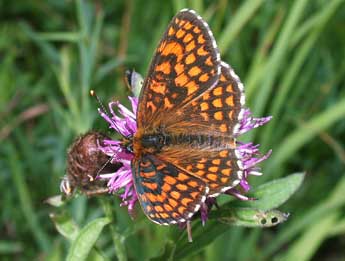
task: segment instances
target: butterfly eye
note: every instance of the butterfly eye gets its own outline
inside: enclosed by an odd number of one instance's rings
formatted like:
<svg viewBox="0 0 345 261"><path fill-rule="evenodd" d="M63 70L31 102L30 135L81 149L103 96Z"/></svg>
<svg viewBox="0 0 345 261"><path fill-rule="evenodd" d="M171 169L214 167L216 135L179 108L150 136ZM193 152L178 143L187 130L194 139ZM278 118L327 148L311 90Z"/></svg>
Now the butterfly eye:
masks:
<svg viewBox="0 0 345 261"><path fill-rule="evenodd" d="M134 152L133 149L133 145L134 144L130 143L126 145L125 148L127 152L133 153Z"/></svg>

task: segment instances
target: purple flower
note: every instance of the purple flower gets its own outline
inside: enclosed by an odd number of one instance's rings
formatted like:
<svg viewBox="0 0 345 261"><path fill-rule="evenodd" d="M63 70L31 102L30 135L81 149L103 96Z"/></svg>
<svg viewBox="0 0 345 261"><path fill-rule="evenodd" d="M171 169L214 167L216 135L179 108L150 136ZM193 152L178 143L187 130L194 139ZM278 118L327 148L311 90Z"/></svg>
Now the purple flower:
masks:
<svg viewBox="0 0 345 261"><path fill-rule="evenodd" d="M104 174L99 175L100 179L108 180L109 193L119 192L122 201L121 206L126 205L128 208L129 213L132 213L134 206L138 199L134 186L131 168L131 162L133 155L126 150L122 144L122 141L114 140L104 140L104 145L99 148L106 154L111 157L112 162L121 162L123 166L114 173ZM132 111L128 110L127 108L118 102L111 102L108 104L111 115L107 115L103 110L99 109L100 114L109 124L109 128L113 129L117 132L126 137L133 136L137 129L136 124L136 112L138 103L138 99L134 97L129 97L132 107ZM116 115L114 108L116 106L116 110L121 116Z"/></svg>
<svg viewBox="0 0 345 261"><path fill-rule="evenodd" d="M262 175L258 166L257 168L257 164L267 159L271 155L271 150L264 155L260 156L260 153L258 149L259 145L255 145L252 143L244 143L237 141L237 154L240 159L242 164L243 176L240 185L245 192L250 191L250 186L247 179L249 175L253 175L258 176ZM240 114L242 114L240 122L240 126L238 132L234 134L236 137L249 131L265 124L271 120L271 116L260 118L255 118L251 117L251 113L249 109L243 109ZM238 193L238 189L232 188L225 193L231 194L238 198L242 200L248 200L250 199Z"/></svg>
<svg viewBox="0 0 345 261"><path fill-rule="evenodd" d="M103 152L112 158L112 162L121 162L123 166L114 173L102 174L98 178L108 180L108 184L109 192L113 193L118 192L122 201L122 205L126 205L131 213L138 199L133 182L131 166L131 161L134 155L126 149L123 141L113 140L105 140L103 146L99 147ZM236 154L241 162L240 167L243 173L239 186L229 189L225 193L233 196L241 200L252 200L241 193L251 190L248 180L249 175L262 175L257 164L270 157L271 151L264 155L261 155L258 149L259 145L255 145L252 143L244 143L237 141ZM99 108L100 115L109 123L109 127L125 137L131 137L137 132L136 117L136 113L138 105L138 99L134 97L129 97L132 107L131 111L118 102L113 102L109 103L109 107L110 115ZM234 134L235 137L245 133L250 130L266 124L272 117L253 118L249 109L243 109L240 114L240 121L237 130ZM199 211L202 223L205 224L208 218L208 214L214 204L216 206L216 198L209 197L202 203ZM188 226L188 220L186 223L178 224L182 227Z"/></svg>

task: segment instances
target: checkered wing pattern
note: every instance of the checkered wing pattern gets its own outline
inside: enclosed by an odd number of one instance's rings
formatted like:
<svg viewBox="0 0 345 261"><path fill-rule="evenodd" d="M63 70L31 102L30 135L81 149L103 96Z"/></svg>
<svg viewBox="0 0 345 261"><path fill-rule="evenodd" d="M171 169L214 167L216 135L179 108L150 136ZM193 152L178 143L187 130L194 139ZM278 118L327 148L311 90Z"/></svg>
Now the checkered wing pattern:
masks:
<svg viewBox="0 0 345 261"><path fill-rule="evenodd" d="M148 131L153 130L169 120L173 120L172 111L192 101L217 83L220 75L220 55L214 38L206 22L192 10L182 10L173 18L157 48L150 67L141 92L137 116L138 129L143 128Z"/></svg>
<svg viewBox="0 0 345 261"><path fill-rule="evenodd" d="M196 133L199 135L206 135L230 137L239 130L239 123L243 116L241 113L245 103L243 89L243 85L233 69L227 64L223 62L221 64L221 75L216 85L204 92L201 96L187 104L181 108L178 108L174 114L174 119L170 122L165 123L165 131L175 133Z"/></svg>
<svg viewBox="0 0 345 261"><path fill-rule="evenodd" d="M159 159L152 155L143 156L139 161L133 161L133 173L135 173L135 186L141 206L147 217L156 223L165 225L172 224L179 222L184 222L190 218L200 207L200 203L205 200L208 189L205 183L200 179L188 174L187 172L178 168L172 164Z"/></svg>
<svg viewBox="0 0 345 261"><path fill-rule="evenodd" d="M178 145L174 146L170 146L163 149L157 157L173 164L173 165L189 174L199 178L205 182L209 189L208 196L215 196L237 185L240 181L242 177L242 165L237 154L235 149L236 145L235 140L230 138L212 138L209 143L205 142L203 147L200 149L198 145L189 144L182 146Z"/></svg>

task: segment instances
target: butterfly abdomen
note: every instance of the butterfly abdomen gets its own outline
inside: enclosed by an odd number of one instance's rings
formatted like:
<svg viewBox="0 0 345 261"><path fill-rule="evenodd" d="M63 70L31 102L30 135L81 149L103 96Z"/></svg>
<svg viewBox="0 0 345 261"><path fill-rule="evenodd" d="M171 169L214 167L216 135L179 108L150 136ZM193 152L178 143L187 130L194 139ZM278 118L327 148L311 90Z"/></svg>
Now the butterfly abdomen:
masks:
<svg viewBox="0 0 345 261"><path fill-rule="evenodd" d="M220 147L224 147L224 143L225 145L227 143L224 137L215 136L211 135L185 134L181 134L179 135L175 135L171 136L171 141L170 145L189 145L190 147L197 148L208 148L213 147L211 148Z"/></svg>
<svg viewBox="0 0 345 261"><path fill-rule="evenodd" d="M141 139L141 143L144 148L148 149L152 152L159 152L165 147L176 145L185 145L190 146L194 148L203 147L224 147L224 144L228 144L223 137L208 135L186 134L177 134L179 135L158 133L156 134L144 135Z"/></svg>

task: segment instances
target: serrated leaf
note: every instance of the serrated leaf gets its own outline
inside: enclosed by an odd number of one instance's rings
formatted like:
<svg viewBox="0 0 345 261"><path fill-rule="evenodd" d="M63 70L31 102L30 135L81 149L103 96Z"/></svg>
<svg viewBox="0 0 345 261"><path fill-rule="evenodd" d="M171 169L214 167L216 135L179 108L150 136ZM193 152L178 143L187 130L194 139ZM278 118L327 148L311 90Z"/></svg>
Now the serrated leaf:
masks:
<svg viewBox="0 0 345 261"><path fill-rule="evenodd" d="M257 200L247 201L240 201L232 202L228 205L239 207L246 207L258 209L263 210L270 210L278 207L287 201L296 191L301 185L304 179L305 173L296 173L288 176L284 178L274 180L270 182L264 184L258 187L247 195L254 198Z"/></svg>
<svg viewBox="0 0 345 261"><path fill-rule="evenodd" d="M234 208L232 209L223 209L219 211L214 212L213 215L216 216L217 220L225 224L232 225L250 227L271 227L279 224L286 221L289 215L280 211L276 210L262 211L262 210L247 208Z"/></svg>
<svg viewBox="0 0 345 261"><path fill-rule="evenodd" d="M50 216L56 228L61 235L70 240L74 240L77 236L79 232L79 228L72 218L71 217L67 212L56 214L58 213L51 213Z"/></svg>
<svg viewBox="0 0 345 261"><path fill-rule="evenodd" d="M76 261L85 260L88 256L92 248L96 242L102 230L110 221L108 218L98 218L89 223L83 228L80 231L78 235L75 240L72 244L69 250L67 258L68 261Z"/></svg>

